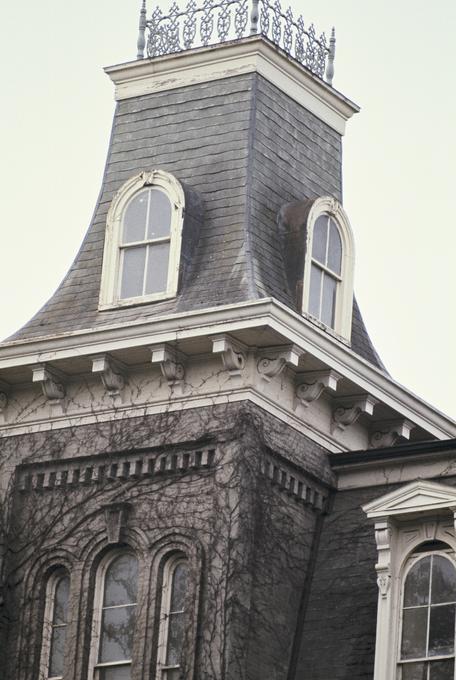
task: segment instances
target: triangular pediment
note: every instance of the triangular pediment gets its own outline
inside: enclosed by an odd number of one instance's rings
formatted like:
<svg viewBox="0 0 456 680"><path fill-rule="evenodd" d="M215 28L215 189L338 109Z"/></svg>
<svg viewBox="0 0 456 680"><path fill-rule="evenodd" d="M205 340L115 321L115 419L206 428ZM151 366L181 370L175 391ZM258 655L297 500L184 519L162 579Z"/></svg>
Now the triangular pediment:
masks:
<svg viewBox="0 0 456 680"><path fill-rule="evenodd" d="M416 480L376 499L362 507L369 518L374 518L405 515L434 511L435 510L456 508L456 487L420 480Z"/></svg>

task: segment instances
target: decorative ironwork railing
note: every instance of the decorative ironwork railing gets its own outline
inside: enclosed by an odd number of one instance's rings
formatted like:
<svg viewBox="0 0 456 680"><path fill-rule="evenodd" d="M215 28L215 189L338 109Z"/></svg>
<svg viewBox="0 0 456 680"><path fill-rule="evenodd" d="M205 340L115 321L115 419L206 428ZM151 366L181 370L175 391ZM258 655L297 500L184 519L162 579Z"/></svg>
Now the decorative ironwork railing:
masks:
<svg viewBox="0 0 456 680"><path fill-rule="evenodd" d="M331 86L334 73L335 43L335 33L333 28L329 42L323 32L318 38L313 24L306 25L302 16L295 18L290 7L284 13L279 0L203 0L202 5L197 5L195 0L190 0L182 11L174 1L166 15L158 6L147 20L146 0L143 0L140 15L137 59L143 59L146 53L149 58L178 52L196 47L212 45L231 40L239 40L249 35L263 35Z"/></svg>

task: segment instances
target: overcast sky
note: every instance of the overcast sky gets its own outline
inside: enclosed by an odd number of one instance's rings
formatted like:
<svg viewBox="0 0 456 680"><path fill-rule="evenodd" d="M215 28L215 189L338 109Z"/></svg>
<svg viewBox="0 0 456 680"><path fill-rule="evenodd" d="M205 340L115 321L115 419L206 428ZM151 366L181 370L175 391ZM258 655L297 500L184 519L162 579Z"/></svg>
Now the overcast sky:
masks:
<svg viewBox="0 0 456 680"><path fill-rule="evenodd" d="M452 386L456 376L456 267L456 236L454 206L456 187L456 98L454 84L456 64L456 1L388 0L295 0L292 7L327 33L334 24L338 35L334 86L361 106L361 112L349 122L344 143L344 205L354 229L357 249L355 289L371 338L393 378L455 419L456 407ZM134 58L140 0L79 0L76 4L54 0L23 1L3 4L0 43L2 63L1 149L2 227L0 274L0 338L7 337L28 320L53 292L71 264L90 221L101 181L114 107L112 86L102 67Z"/></svg>

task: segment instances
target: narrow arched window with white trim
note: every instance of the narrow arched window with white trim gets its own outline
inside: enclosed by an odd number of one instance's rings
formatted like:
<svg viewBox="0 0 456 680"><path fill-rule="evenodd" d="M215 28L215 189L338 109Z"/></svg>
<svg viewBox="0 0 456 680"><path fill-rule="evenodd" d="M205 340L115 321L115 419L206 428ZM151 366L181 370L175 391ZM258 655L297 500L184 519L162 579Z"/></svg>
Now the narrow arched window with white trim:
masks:
<svg viewBox="0 0 456 680"><path fill-rule="evenodd" d="M41 660L41 676L47 680L59 680L63 678L69 616L69 600L70 578L67 572L63 569L59 569L52 574L48 581L46 592L46 598L43 631L43 638Z"/></svg>
<svg viewBox="0 0 456 680"><path fill-rule="evenodd" d="M132 553L125 551L119 551L110 555L102 562L98 571L94 608L94 627L92 641L91 670L89 676L97 680L131 680L131 674L137 603L138 561Z"/></svg>
<svg viewBox="0 0 456 680"><path fill-rule="evenodd" d="M183 671L183 654L188 618L189 563L184 555L180 554L170 558L165 564L163 572L163 584L161 604L158 655L158 679L163 680L181 680Z"/></svg>
<svg viewBox="0 0 456 680"><path fill-rule="evenodd" d="M155 301L175 296L177 292L185 199L182 186L172 175L159 169L148 173L144 172L128 180L117 193L108 212L99 305L101 309Z"/></svg>
<svg viewBox="0 0 456 680"><path fill-rule="evenodd" d="M449 546L439 544L440 551L431 550L437 546L423 544L417 548L409 560L405 574L402 597L401 638L398 680L455 680L455 632L456 610L456 567Z"/></svg>
<svg viewBox="0 0 456 680"><path fill-rule="evenodd" d="M351 333L352 310L353 300L354 247L352 231L347 217L341 205L332 197L322 197L315 200L309 212L307 223L307 238L303 284L303 310L330 329L349 340Z"/></svg>

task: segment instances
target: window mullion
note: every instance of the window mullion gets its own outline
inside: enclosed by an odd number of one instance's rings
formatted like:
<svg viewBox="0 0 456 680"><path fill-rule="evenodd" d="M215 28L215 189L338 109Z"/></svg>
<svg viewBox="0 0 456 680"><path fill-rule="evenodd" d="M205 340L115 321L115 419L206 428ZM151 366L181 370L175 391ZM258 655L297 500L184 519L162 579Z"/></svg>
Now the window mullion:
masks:
<svg viewBox="0 0 456 680"><path fill-rule="evenodd" d="M427 623L426 651L426 657L429 658L429 646L430 624L431 600L431 589L432 579L433 567L434 555L431 555L429 578L428 602Z"/></svg>
<svg viewBox="0 0 456 680"><path fill-rule="evenodd" d="M318 317L321 321L322 317L323 298L324 280L324 276L325 276L324 272L321 268L320 271L320 285L319 306L319 315Z"/></svg>
<svg viewBox="0 0 456 680"><path fill-rule="evenodd" d="M143 282L142 293L144 297L145 293L145 292L147 277L148 270L149 254L151 246L147 244L146 249L146 254L144 267L143 278Z"/></svg>
<svg viewBox="0 0 456 680"><path fill-rule="evenodd" d="M329 214L327 218L326 233L326 238L325 259L325 263L324 263L327 267L328 262L329 250L330 230L331 224L330 217Z"/></svg>

